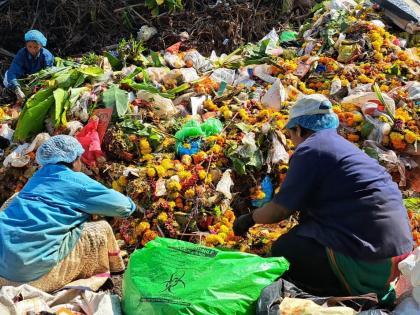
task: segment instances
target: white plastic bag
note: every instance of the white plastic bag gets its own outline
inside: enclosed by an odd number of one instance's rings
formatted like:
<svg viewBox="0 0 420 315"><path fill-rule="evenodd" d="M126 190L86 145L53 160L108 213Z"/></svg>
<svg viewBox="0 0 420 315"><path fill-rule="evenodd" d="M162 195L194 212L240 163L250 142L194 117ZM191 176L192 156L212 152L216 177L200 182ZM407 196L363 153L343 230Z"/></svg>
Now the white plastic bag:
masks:
<svg viewBox="0 0 420 315"><path fill-rule="evenodd" d="M417 247L408 257L398 264L398 267L404 277L409 281L413 288L412 295L415 301L420 305L420 247Z"/></svg>
<svg viewBox="0 0 420 315"><path fill-rule="evenodd" d="M212 74L211 75L211 79L219 83L220 83L223 81L230 85L232 85L234 81L235 77L235 70L231 69L221 68L214 70Z"/></svg>
<svg viewBox="0 0 420 315"><path fill-rule="evenodd" d="M281 82L280 79L276 79L276 80L271 87L267 92L262 98L261 101L264 106L271 108L277 111L280 110L283 102L286 101L287 97L286 91Z"/></svg>
<svg viewBox="0 0 420 315"><path fill-rule="evenodd" d="M178 111L171 100L163 97L158 94L156 94L142 90L137 92L137 98L147 101L152 103L152 110L155 115L159 118L163 119L167 119L176 115Z"/></svg>
<svg viewBox="0 0 420 315"><path fill-rule="evenodd" d="M268 83L272 84L278 79L272 76L271 75L271 66L266 64L261 64L263 65L258 65L254 67L254 71L253 72L254 76L255 76Z"/></svg>
<svg viewBox="0 0 420 315"><path fill-rule="evenodd" d="M14 130L10 128L8 124L1 124L0 127L0 136L10 141L11 141L14 133Z"/></svg>
<svg viewBox="0 0 420 315"><path fill-rule="evenodd" d="M160 83L161 82L162 82L166 74L168 74L170 70L166 67L150 67L146 69L146 73L147 73L151 81Z"/></svg>
<svg viewBox="0 0 420 315"><path fill-rule="evenodd" d="M212 65L211 61L202 56L198 51L194 50L187 52L184 58L185 63L186 62L191 61L193 65L194 69L200 72L203 72L211 70L213 66Z"/></svg>
<svg viewBox="0 0 420 315"><path fill-rule="evenodd" d="M346 97L342 100L342 104L353 104L360 107L368 102L372 100L379 100L375 92L363 92L365 93L354 94ZM381 93L386 105L388 109L392 115L395 115L395 101L386 94L385 93Z"/></svg>
<svg viewBox="0 0 420 315"><path fill-rule="evenodd" d="M164 59L165 61L170 67L178 69L181 68L185 67L185 63L178 55L169 53L170 52L166 52L164 55Z"/></svg>
<svg viewBox="0 0 420 315"><path fill-rule="evenodd" d="M157 30L155 27L151 27L147 25L143 25L139 30L137 34L137 40L145 42L149 40L152 37L157 34Z"/></svg>
<svg viewBox="0 0 420 315"><path fill-rule="evenodd" d="M232 195L230 191L231 188L234 184L233 180L231 178L231 170L229 169L223 173L221 180L218 183L216 187L216 191L221 192L227 199L231 199L232 197Z"/></svg>

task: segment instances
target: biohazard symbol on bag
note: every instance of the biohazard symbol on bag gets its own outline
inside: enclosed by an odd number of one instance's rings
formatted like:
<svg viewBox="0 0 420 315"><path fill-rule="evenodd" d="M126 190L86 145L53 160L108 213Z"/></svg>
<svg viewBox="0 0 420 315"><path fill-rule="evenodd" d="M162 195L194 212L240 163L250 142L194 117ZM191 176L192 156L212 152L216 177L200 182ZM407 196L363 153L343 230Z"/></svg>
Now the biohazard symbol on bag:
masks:
<svg viewBox="0 0 420 315"><path fill-rule="evenodd" d="M176 275L176 272L175 272L171 275L170 279L164 282L165 284L165 288L162 292L167 291L171 293L173 293L171 290L180 284L185 288L185 283L182 279L185 275L185 270L180 276Z"/></svg>

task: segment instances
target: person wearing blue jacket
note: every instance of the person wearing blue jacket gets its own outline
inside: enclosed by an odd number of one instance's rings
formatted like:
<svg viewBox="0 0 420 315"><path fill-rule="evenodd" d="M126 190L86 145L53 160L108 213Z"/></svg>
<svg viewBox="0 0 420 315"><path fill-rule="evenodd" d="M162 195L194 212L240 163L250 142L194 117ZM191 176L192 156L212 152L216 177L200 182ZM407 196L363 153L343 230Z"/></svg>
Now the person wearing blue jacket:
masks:
<svg viewBox="0 0 420 315"><path fill-rule="evenodd" d="M89 277L123 271L125 267L119 252L119 248L111 227L106 221L88 222L93 214L115 217L127 217L137 208L131 199L116 191L106 187L81 172L81 162L80 157L85 151L75 138L65 135L59 135L51 138L42 144L36 154L36 158L41 167L18 194L0 210L0 285L17 285L28 283L47 292L56 290L77 279Z"/></svg>
<svg viewBox="0 0 420 315"><path fill-rule="evenodd" d="M35 73L45 68L53 66L54 57L50 51L45 48L47 41L46 37L38 30L30 30L25 35L25 47L20 49L16 55L10 67L5 74L3 83L6 89L13 91L16 95L18 103L22 103L25 98L25 94L22 91L19 84L18 79L22 78L27 75Z"/></svg>

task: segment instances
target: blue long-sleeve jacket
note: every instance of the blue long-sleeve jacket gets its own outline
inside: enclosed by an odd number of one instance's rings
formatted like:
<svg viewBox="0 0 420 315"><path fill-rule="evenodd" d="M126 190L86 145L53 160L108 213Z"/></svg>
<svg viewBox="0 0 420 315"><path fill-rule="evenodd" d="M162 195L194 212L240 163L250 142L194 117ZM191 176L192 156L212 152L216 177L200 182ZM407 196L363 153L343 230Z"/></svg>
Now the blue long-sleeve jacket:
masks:
<svg viewBox="0 0 420 315"><path fill-rule="evenodd" d="M45 68L53 66L54 58L50 51L45 48L41 48L39 54L35 57L32 56L26 48L23 48L18 51L10 67L6 73L4 83L6 88L13 89L19 86L19 84L17 80L23 77L37 72Z"/></svg>
<svg viewBox="0 0 420 315"><path fill-rule="evenodd" d="M0 276L9 280L19 282L28 282L39 278L48 273L56 264L67 256L80 238L84 222L88 220L91 214L97 214L107 216L129 216L135 209L135 205L131 199L116 191L108 188L80 172L75 172L63 165L46 165L37 171L6 209L0 213Z"/></svg>

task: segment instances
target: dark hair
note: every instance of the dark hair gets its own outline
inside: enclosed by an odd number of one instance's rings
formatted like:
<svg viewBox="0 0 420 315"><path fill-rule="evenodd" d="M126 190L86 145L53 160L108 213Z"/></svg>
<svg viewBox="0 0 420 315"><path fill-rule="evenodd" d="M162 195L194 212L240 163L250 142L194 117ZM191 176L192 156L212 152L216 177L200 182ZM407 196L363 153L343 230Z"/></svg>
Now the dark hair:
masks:
<svg viewBox="0 0 420 315"><path fill-rule="evenodd" d="M67 167L71 169L73 169L73 163L75 162L70 163L64 162L60 162L56 164L58 165L62 165Z"/></svg>
<svg viewBox="0 0 420 315"><path fill-rule="evenodd" d="M302 137L313 134L316 131L309 129L305 128L299 125L301 129L301 135ZM292 130L296 132L297 128L297 126L290 128Z"/></svg>

